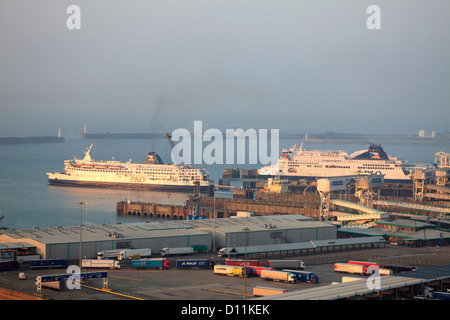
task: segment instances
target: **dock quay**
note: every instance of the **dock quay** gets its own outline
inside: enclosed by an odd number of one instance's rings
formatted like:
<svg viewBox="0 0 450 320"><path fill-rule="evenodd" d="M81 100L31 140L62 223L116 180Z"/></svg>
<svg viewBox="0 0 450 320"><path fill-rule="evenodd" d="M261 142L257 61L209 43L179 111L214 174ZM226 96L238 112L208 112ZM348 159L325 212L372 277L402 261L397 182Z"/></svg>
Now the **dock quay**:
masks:
<svg viewBox="0 0 450 320"><path fill-rule="evenodd" d="M320 202L320 195L310 194L273 194L268 192L260 191L251 192L244 190L236 190L236 196L239 198L226 198L202 197L200 200L200 208L201 216L209 218L228 218L236 214L237 211L247 211L259 215L284 214L301 214L313 218L317 218L319 214L318 206ZM189 200L184 206L178 205L147 203L140 202L122 201L117 203L117 215L134 216L145 218L151 218L175 220L186 220L191 214ZM254 194L255 199L244 198Z"/></svg>
<svg viewBox="0 0 450 320"><path fill-rule="evenodd" d="M280 193L258 190L254 190L236 189L232 198L223 198L207 196L200 199L200 208L201 216L209 218L228 218L233 216L239 211L244 211L251 212L257 215L284 214L301 214L315 219L319 218L320 194ZM135 202L127 200L118 202L116 206L117 215L128 216L134 216L144 218L152 218L172 220L185 220L191 215L190 206L190 202L188 199L185 205L159 204L155 203ZM450 202L446 201L415 201L411 199L383 197L379 197L381 199L372 201L372 207L389 212L395 212L403 214L421 214L433 218L440 215L441 213L450 212ZM348 201L356 203L358 201L353 195L347 197ZM347 212L351 208L346 208Z"/></svg>

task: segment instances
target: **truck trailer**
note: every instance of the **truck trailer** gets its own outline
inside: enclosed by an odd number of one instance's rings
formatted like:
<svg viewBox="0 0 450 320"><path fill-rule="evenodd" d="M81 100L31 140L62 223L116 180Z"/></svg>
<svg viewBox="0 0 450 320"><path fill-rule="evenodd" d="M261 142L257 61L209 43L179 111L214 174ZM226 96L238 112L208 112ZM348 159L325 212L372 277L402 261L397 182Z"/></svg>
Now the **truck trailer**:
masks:
<svg viewBox="0 0 450 320"><path fill-rule="evenodd" d="M246 265L247 267L252 266L263 266L263 263L257 260L246 260L246 261L242 259L234 259L232 260L228 259L225 261L225 265L236 266L244 266L246 262Z"/></svg>
<svg viewBox="0 0 450 320"><path fill-rule="evenodd" d="M212 268L214 264L212 261L205 259L180 259L176 261L176 267L182 269L210 269Z"/></svg>
<svg viewBox="0 0 450 320"><path fill-rule="evenodd" d="M226 255L233 256L244 255L244 253L239 253L236 249L232 248L231 249L224 247L226 248L221 248L217 253L218 257L223 257L228 256Z"/></svg>
<svg viewBox="0 0 450 320"><path fill-rule="evenodd" d="M87 259L83 259L82 262L82 267L85 268L103 268L116 269L120 269L120 262L115 260L111 260Z"/></svg>
<svg viewBox="0 0 450 320"><path fill-rule="evenodd" d="M389 275L393 274L392 269L380 268L379 265L373 264L368 266L359 264L341 263L335 263L335 271L338 272L351 273L356 274L367 275L371 275L375 273L376 271L372 268L370 267L374 267L378 268L378 271L380 275Z"/></svg>
<svg viewBox="0 0 450 320"><path fill-rule="evenodd" d="M296 278L293 273L289 272L273 270L262 270L261 273L261 278L265 280L279 281L287 283L294 283L296 282Z"/></svg>
<svg viewBox="0 0 450 320"><path fill-rule="evenodd" d="M249 276L261 276L261 271L264 270L276 270L269 267L257 266L248 266L247 268L247 272Z"/></svg>
<svg viewBox="0 0 450 320"><path fill-rule="evenodd" d="M123 248L121 249L103 250L98 252L97 255L97 259L117 259L120 252L124 250L132 250Z"/></svg>
<svg viewBox="0 0 450 320"><path fill-rule="evenodd" d="M272 268L275 269L304 269L305 265L303 261L299 260L268 260L267 262L267 266Z"/></svg>
<svg viewBox="0 0 450 320"><path fill-rule="evenodd" d="M43 259L39 260L34 260L30 261L30 268L34 269L43 268L67 268L68 264L67 260L61 259Z"/></svg>
<svg viewBox="0 0 450 320"><path fill-rule="evenodd" d="M0 271L6 271L16 269L14 260L0 260Z"/></svg>
<svg viewBox="0 0 450 320"><path fill-rule="evenodd" d="M138 259L148 257L150 257L152 252L151 253L151 249L147 248L143 248L145 249L128 249L120 251L118 255L118 259L120 260L124 260L131 259L134 255L134 257L138 257Z"/></svg>
<svg viewBox="0 0 450 320"><path fill-rule="evenodd" d="M244 267L233 266L221 265L215 265L214 268L214 274L230 276L233 276L244 277L246 271Z"/></svg>
<svg viewBox="0 0 450 320"><path fill-rule="evenodd" d="M131 260L131 267L134 268L147 268L164 269L168 269L170 268L170 264L168 260L161 258L150 258L148 259Z"/></svg>
<svg viewBox="0 0 450 320"><path fill-rule="evenodd" d="M312 272L295 270L285 269L284 269L280 271L292 273L297 281L307 282L314 283L318 283L319 281L319 276L316 274Z"/></svg>
<svg viewBox="0 0 450 320"><path fill-rule="evenodd" d="M188 255L194 253L202 253L207 251L207 246L205 245L195 245L191 247L179 247L171 248L167 247L162 249L161 250L160 252L161 256L182 255Z"/></svg>
<svg viewBox="0 0 450 320"><path fill-rule="evenodd" d="M363 265L354 264L342 263L335 263L334 269L335 267L335 272L339 272L348 273L365 275L365 266Z"/></svg>

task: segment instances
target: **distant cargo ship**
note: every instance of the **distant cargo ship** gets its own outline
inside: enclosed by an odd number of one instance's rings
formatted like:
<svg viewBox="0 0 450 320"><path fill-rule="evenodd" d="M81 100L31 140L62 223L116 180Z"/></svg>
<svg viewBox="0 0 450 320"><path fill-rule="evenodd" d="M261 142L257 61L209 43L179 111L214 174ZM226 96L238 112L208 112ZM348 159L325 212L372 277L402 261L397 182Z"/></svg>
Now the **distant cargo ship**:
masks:
<svg viewBox="0 0 450 320"><path fill-rule="evenodd" d="M114 161L98 161L92 160L90 156L92 145L86 150L84 159L64 160L64 172L57 172L47 173L49 183L53 185L78 186L147 190L180 191L193 190L195 182L199 183L200 191L206 191L210 185L208 171L204 168L195 168L187 165L165 164L156 152L149 152L142 163L138 163Z"/></svg>
<svg viewBox="0 0 450 320"><path fill-rule="evenodd" d="M308 151L303 149L303 142L298 149L295 145L289 149L283 149L277 165L267 166L258 170L258 176L262 178L275 177L294 180L297 179L311 179L338 176L352 175L362 173L383 174L385 182L408 183L412 182L406 163L398 158L389 156L385 152L380 145L371 145L368 149L355 152L349 156L345 151L328 151L316 150Z"/></svg>

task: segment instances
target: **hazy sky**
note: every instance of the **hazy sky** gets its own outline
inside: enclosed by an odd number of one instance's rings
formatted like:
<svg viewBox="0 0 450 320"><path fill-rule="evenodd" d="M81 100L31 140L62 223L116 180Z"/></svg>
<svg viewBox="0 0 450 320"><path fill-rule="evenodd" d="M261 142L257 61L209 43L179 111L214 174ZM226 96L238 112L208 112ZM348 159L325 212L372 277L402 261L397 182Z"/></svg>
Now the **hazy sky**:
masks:
<svg viewBox="0 0 450 320"><path fill-rule="evenodd" d="M78 134L86 123L90 132L166 132L178 128L193 129L193 120L203 120L204 127L229 128L276 128L283 132L311 132L418 133L419 129L450 132L450 0L399 1L329 0L106 0L85 1L45 0L0 0L0 136L55 135L59 126L66 137ZM66 25L68 6L73 4L81 7L81 30L69 30ZM381 30L369 30L365 23L370 16L365 9L374 3L381 8Z"/></svg>

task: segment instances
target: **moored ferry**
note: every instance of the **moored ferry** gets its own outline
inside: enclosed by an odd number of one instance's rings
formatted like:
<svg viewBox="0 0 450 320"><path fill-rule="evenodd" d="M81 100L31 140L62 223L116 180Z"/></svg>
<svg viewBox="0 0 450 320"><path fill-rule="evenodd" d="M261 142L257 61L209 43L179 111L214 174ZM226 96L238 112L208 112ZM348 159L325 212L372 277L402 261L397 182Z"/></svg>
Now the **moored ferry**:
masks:
<svg viewBox="0 0 450 320"><path fill-rule="evenodd" d="M85 151L85 155L83 159L64 160L64 171L47 173L49 183L53 185L78 186L146 190L177 191L188 191L193 190L195 182L198 182L200 191L206 191L210 185L208 171L204 168L197 168L182 164L165 164L156 152L149 152L142 163L122 162L113 160L109 161L99 161L93 160L90 156L92 145Z"/></svg>
<svg viewBox="0 0 450 320"><path fill-rule="evenodd" d="M258 176L262 178L278 177L284 179L294 180L299 179L310 179L361 174L384 174L384 182L407 183L412 183L410 173L406 168L406 162L396 157L392 157L387 155L380 145L371 145L368 149L355 152L349 155L344 151L303 150L303 142L298 148L294 146L288 149L283 149L277 164L264 167L258 170Z"/></svg>

